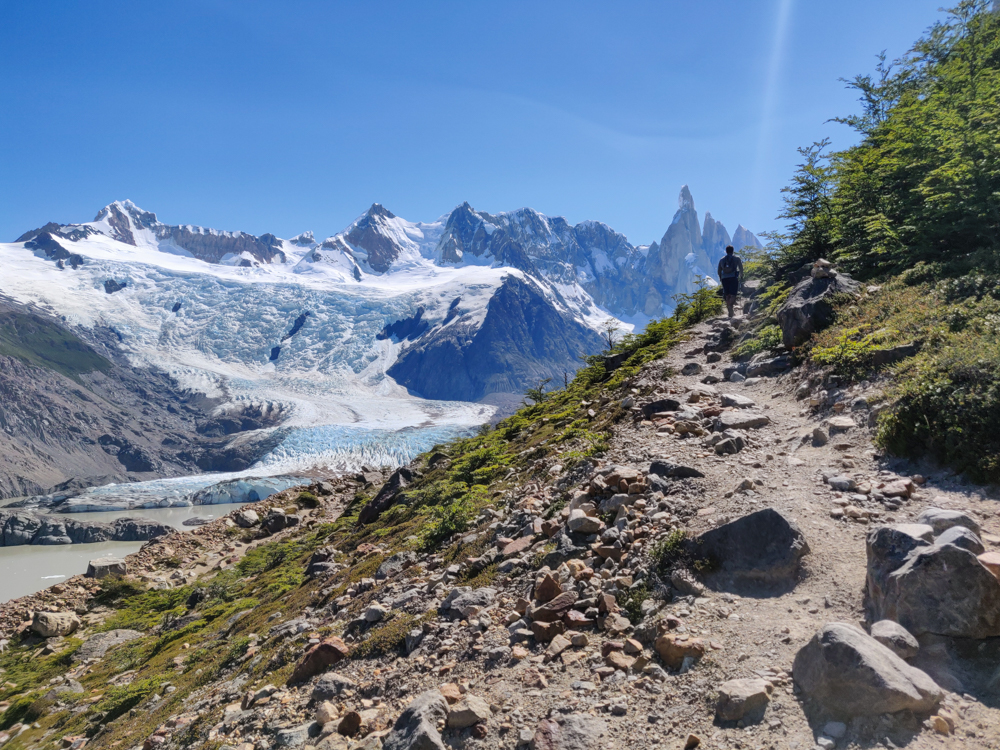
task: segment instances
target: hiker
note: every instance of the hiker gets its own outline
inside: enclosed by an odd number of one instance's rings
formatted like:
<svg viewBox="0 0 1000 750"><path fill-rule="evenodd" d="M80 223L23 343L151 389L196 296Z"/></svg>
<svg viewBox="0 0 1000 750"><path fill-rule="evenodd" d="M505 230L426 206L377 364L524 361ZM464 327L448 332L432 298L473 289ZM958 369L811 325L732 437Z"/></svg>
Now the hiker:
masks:
<svg viewBox="0 0 1000 750"><path fill-rule="evenodd" d="M729 244L725 249L726 254L718 263L718 275L722 285L724 298L728 311L728 318L734 318L734 306L739 292L740 284L743 274L743 264L741 258L735 254L735 248Z"/></svg>

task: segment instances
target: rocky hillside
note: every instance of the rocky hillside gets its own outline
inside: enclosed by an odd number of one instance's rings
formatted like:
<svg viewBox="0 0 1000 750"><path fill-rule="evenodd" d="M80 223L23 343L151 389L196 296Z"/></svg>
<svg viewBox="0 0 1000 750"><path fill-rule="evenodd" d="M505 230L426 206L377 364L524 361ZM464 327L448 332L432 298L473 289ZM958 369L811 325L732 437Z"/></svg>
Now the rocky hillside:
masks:
<svg viewBox="0 0 1000 750"><path fill-rule="evenodd" d="M984 493L944 472L895 463L871 447L873 390L860 385L839 389L831 371L793 366L789 356L730 357L749 321L713 319L719 302L703 292L608 359L593 358L569 385L474 437L440 446L394 473L369 471L283 492L190 533L156 539L126 561L127 575L75 579L0 608L6 643L0 725L7 747L229 748L534 748L933 747L995 748L1000 731L995 670L1000 633L997 518Z"/></svg>
<svg viewBox="0 0 1000 750"><path fill-rule="evenodd" d="M270 448L274 436L246 440L272 422L259 414L212 417L212 400L181 390L175 381L156 369L134 367L121 355L114 332L108 329L72 329L46 311L0 298L0 453L0 498L47 493L70 493L93 485L196 473L203 470L240 470L248 467ZM236 436L242 438L239 446L230 445Z"/></svg>

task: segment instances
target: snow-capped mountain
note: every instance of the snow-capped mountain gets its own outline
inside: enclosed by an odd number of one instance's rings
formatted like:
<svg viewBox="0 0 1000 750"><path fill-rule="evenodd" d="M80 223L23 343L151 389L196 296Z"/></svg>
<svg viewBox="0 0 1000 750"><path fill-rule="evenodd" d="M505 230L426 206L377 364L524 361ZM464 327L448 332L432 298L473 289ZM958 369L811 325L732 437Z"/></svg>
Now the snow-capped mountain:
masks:
<svg viewBox="0 0 1000 750"><path fill-rule="evenodd" d="M432 223L409 222L376 203L342 232L319 242L308 231L290 239L169 224L128 201L111 203L86 224L48 224L0 247L0 294L49 311L85 337L88 330L113 335L132 365L165 371L186 391L207 394L218 413L282 413L286 438L262 461L273 469L298 470L307 460L351 467L360 461L350 434L377 434L420 425L439 441L442 429L462 430L488 419L494 404L512 400L543 378L561 379L580 365L580 356L600 350L599 328L610 316L639 327L673 309L673 294L691 291L699 280L711 284L715 263L730 239L725 227L706 214L703 228L686 185L674 218L660 242L638 247L601 222L570 223L527 208L500 214L481 212L464 203ZM735 244L759 246L754 235L739 227Z"/></svg>

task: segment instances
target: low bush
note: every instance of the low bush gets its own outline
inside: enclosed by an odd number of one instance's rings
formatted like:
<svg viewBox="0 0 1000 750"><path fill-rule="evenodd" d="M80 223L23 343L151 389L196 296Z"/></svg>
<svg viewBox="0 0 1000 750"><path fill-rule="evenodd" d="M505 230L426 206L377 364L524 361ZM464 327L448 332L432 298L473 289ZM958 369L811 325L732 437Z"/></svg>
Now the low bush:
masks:
<svg viewBox="0 0 1000 750"><path fill-rule="evenodd" d="M109 688L104 694L102 699L97 705L98 710L105 712L104 722L110 722L124 714L155 693L162 681L159 676L145 679L138 680L123 686Z"/></svg>
<svg viewBox="0 0 1000 750"><path fill-rule="evenodd" d="M732 355L734 359L748 358L759 353L774 349L782 345L782 333L779 326L773 324L764 326L755 332L733 349Z"/></svg>

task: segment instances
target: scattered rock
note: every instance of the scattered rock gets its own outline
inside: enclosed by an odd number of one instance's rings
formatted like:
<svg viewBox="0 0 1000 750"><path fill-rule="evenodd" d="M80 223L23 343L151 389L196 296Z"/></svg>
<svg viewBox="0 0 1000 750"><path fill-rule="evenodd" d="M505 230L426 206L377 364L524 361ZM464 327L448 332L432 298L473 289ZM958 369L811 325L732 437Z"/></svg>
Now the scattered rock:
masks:
<svg viewBox="0 0 1000 750"><path fill-rule="evenodd" d="M770 421L769 417L761 413L749 410L740 410L736 411L725 411L715 419L719 431L755 429L766 426Z"/></svg>
<svg viewBox="0 0 1000 750"><path fill-rule="evenodd" d="M334 672L329 672L320 676L311 694L312 699L319 702L331 700L338 697L346 690L351 690L356 687L355 682L349 678Z"/></svg>
<svg viewBox="0 0 1000 750"><path fill-rule="evenodd" d="M752 399L741 395L733 394L722 394L721 399L723 406L739 408L750 408L756 405Z"/></svg>
<svg viewBox="0 0 1000 750"><path fill-rule="evenodd" d="M698 470L691 467L681 465L661 460L656 460L651 463L648 473L662 477L669 478L703 478L704 474Z"/></svg>
<svg viewBox="0 0 1000 750"><path fill-rule="evenodd" d="M444 722L448 713L448 704L438 690L428 690L411 702L396 721L392 730L383 740L383 750L446 750L437 728L438 722Z"/></svg>
<svg viewBox="0 0 1000 750"><path fill-rule="evenodd" d="M568 714L557 721L550 719L542 720L537 726L531 741L532 750L604 750L607 743L606 735L608 730L605 722L599 718L583 714Z"/></svg>
<svg viewBox="0 0 1000 750"><path fill-rule="evenodd" d="M592 534L600 532L604 529L604 524L600 519L589 516L581 509L574 509L570 514L567 524L568 528L572 531L581 534Z"/></svg>
<svg viewBox="0 0 1000 750"><path fill-rule="evenodd" d="M74 661L82 662L91 659L100 659L111 649L141 637L143 634L134 630L120 629L94 634L87 639L73 655Z"/></svg>
<svg viewBox="0 0 1000 750"><path fill-rule="evenodd" d="M793 675L796 683L807 696L819 702L827 710L839 717L872 716L906 710L921 714L930 714L943 699L943 692L927 674L909 665L890 650L857 627L843 623L829 623L821 628L805 647L797 653L793 667Z"/></svg>
<svg viewBox="0 0 1000 750"><path fill-rule="evenodd" d="M829 419L828 422L829 430L831 435L849 431L857 426L852 418L844 416L837 416Z"/></svg>
<svg viewBox="0 0 1000 750"><path fill-rule="evenodd" d="M690 659L694 662L698 661L706 651L706 643L701 639L682 634L666 634L657 638L654 643L654 648L664 663L672 669L678 669L683 666L685 659Z"/></svg>
<svg viewBox="0 0 1000 750"><path fill-rule="evenodd" d="M757 722L762 719L774 688L771 684L760 678L754 679L735 679L726 682L719 687L719 694L716 706L716 717L722 721L737 721L742 719L746 723Z"/></svg>
<svg viewBox="0 0 1000 750"><path fill-rule="evenodd" d="M355 711L348 711L341 719L337 727L338 734L350 737L356 735L359 731L363 722L361 714Z"/></svg>
<svg viewBox="0 0 1000 750"><path fill-rule="evenodd" d="M464 729L489 719L492 715L489 704L481 698L470 694L465 696L463 700L453 706L449 711L447 717L447 727L455 729Z"/></svg>
<svg viewBox="0 0 1000 750"><path fill-rule="evenodd" d="M411 566L417 562L417 554L408 550L396 553L381 563L376 572L375 576L376 580L382 580L391 576Z"/></svg>
<svg viewBox="0 0 1000 750"><path fill-rule="evenodd" d="M489 587L483 587L474 590L470 587L464 586L452 590L439 607L439 612L444 615L459 616L463 618L469 617L474 611L488 607L492 605L496 596L496 590Z"/></svg>

